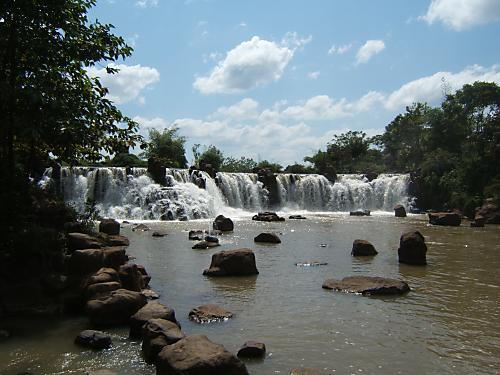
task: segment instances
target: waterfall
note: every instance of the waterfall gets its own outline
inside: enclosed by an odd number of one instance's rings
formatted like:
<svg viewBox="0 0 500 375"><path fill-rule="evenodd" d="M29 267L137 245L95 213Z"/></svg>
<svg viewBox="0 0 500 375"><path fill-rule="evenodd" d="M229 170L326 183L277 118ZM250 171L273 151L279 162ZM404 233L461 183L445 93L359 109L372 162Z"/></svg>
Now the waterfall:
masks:
<svg viewBox="0 0 500 375"><path fill-rule="evenodd" d="M85 167L62 167L58 189L66 201L82 213L87 201L92 200L102 216L124 219L148 220L164 220L209 218L220 214L245 215L269 209L270 191L259 181L257 173L230 173L218 172L214 180L206 172L191 172L186 169L166 169L166 186L157 185L149 176L145 168ZM276 174L279 206L272 209L295 211L299 210L316 211L350 211L360 209L366 209L374 211L391 211L396 204L402 204L408 208L411 200L408 196L409 174L382 174L370 181L363 175L338 175L337 181L333 184L322 175ZM39 184L43 187L53 186L57 181L51 180L52 168L48 168ZM204 182L201 189L200 180Z"/></svg>

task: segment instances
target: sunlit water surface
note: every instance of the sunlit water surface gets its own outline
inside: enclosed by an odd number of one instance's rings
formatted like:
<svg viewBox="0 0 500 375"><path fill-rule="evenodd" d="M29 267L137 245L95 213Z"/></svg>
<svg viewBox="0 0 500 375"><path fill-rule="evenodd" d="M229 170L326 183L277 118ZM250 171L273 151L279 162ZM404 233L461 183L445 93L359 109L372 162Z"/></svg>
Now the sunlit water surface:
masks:
<svg viewBox="0 0 500 375"><path fill-rule="evenodd" d="M212 221L168 222L147 223L154 230L165 230L169 236L154 239L149 232L133 232L126 223L121 232L130 238L129 254L136 257L136 262L145 265L152 277L151 287L161 294L161 301L174 309L185 333L201 333L235 353L246 340L262 340L267 346L266 359L246 362L250 374L287 374L292 367L312 367L328 369L337 374L498 374L500 367L500 227L471 228L465 223L458 228L428 226L424 216L413 216L403 219L380 214L369 217L352 217L340 214L308 214L308 219L271 223L256 222L247 217L235 220L235 232L220 237L222 247L206 250L192 250L187 231L191 229L207 229ZM15 375L25 370L37 375L62 374L83 374L87 370L109 368L120 374L155 374L155 369L142 361L139 342L129 341L126 328L110 329L114 345L112 349L96 352L79 348L72 343L78 331L89 327L86 318L63 319L51 318L3 322L12 332L13 338L0 343L0 374ZM320 287L326 278L341 278L353 274L391 277L407 280L413 290L405 296L377 298L326 291ZM212 254L218 251L244 247L254 249L260 274L255 277L233 278L209 278L202 276L203 269L209 266ZM396 261L399 238L402 232L416 229L422 232L428 245L428 265L424 267L401 265ZM186 319L192 307L207 303L217 304L235 313L234 319L221 323L199 325ZM353 239L365 239L373 243L380 254L372 258L354 258L350 255ZM254 244L253 238L262 231L278 232L283 242L277 245ZM295 262L328 262L323 267L297 267Z"/></svg>

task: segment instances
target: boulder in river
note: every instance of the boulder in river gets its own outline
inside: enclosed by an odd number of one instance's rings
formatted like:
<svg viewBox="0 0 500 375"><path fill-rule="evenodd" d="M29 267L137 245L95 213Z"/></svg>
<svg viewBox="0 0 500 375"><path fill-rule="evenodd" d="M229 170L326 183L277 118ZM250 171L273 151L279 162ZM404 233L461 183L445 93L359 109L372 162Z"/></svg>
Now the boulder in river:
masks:
<svg viewBox="0 0 500 375"><path fill-rule="evenodd" d="M244 364L235 356L226 350L222 345L214 343L208 339L205 335L189 335L175 343L164 347L158 356L156 364L156 375L191 375L214 374L237 375L248 375L248 372Z"/></svg>
<svg viewBox="0 0 500 375"><path fill-rule="evenodd" d="M68 261L68 274L71 275L80 276L93 274L101 268L102 268L104 264L103 253L101 249L85 249L75 250L71 255Z"/></svg>
<svg viewBox="0 0 500 375"><path fill-rule="evenodd" d="M248 249L236 249L234 250L230 250L218 252L212 255L211 265L209 269L204 270L203 274L207 276L246 276L259 274L256 267L255 256L252 250Z"/></svg>
<svg viewBox="0 0 500 375"><path fill-rule="evenodd" d="M146 297L140 293L124 289L120 289L109 292L110 293L88 301L86 305L86 310L92 324L99 325L108 325L127 324L131 316L137 312L142 307L146 304Z"/></svg>
<svg viewBox="0 0 500 375"><path fill-rule="evenodd" d="M248 341L243 344L243 345L239 350L237 354L238 357L245 358L263 358L265 355L266 351L266 347L264 343L256 341Z"/></svg>
<svg viewBox="0 0 500 375"><path fill-rule="evenodd" d="M104 246L101 240L95 237L82 233L74 232L67 234L67 239L68 247L70 251L87 249L96 249L100 248Z"/></svg>
<svg viewBox="0 0 500 375"><path fill-rule="evenodd" d="M283 217L278 216L277 213L273 212L259 212L258 214L253 216L251 220L268 222L281 221L285 221L285 218Z"/></svg>
<svg viewBox="0 0 500 375"><path fill-rule="evenodd" d="M170 321L175 324L179 325L176 319L175 312L174 310L168 307L157 301L148 301L146 305L145 305L134 314L130 318L130 337L137 338L141 336L141 330L143 326L148 320L153 319L162 319Z"/></svg>
<svg viewBox="0 0 500 375"><path fill-rule="evenodd" d="M500 208L493 198L488 198L481 207L476 210L476 215L484 217L487 224L500 224Z"/></svg>
<svg viewBox="0 0 500 375"><path fill-rule="evenodd" d="M355 239L353 243L351 254L353 256L373 256L378 254L378 253L373 245L369 242L365 240L359 239Z"/></svg>
<svg viewBox="0 0 500 375"><path fill-rule="evenodd" d="M99 296L106 294L114 290L117 290L123 287L122 286L121 283L116 281L112 281L108 282L105 282L92 284L87 286L84 293L85 300L95 299Z"/></svg>
<svg viewBox="0 0 500 375"><path fill-rule="evenodd" d="M365 210L367 209L363 210L350 211L350 216L370 216L371 214L370 210Z"/></svg>
<svg viewBox="0 0 500 375"><path fill-rule="evenodd" d="M322 286L324 289L328 289L338 291L349 293L358 293L364 295L384 295L403 294L411 290L406 282L394 279L377 277L363 276L352 276L350 277L346 277L341 280L333 279L329 279L325 280Z"/></svg>
<svg viewBox="0 0 500 375"><path fill-rule="evenodd" d="M190 240L196 240L200 241L204 239L205 232L202 230L190 230L188 234L189 241Z"/></svg>
<svg viewBox="0 0 500 375"><path fill-rule="evenodd" d="M214 230L227 231L233 231L234 229L234 225L233 221L229 218L228 218L223 215L218 215L215 219L213 223L213 228Z"/></svg>
<svg viewBox="0 0 500 375"><path fill-rule="evenodd" d="M101 232L110 235L119 235L120 233L120 223L117 221L113 219L102 219L99 224L99 232Z"/></svg>
<svg viewBox="0 0 500 375"><path fill-rule="evenodd" d="M429 223L433 225L446 226L460 226L462 217L459 213L455 212L436 212L434 213L428 213Z"/></svg>
<svg viewBox="0 0 500 375"><path fill-rule="evenodd" d="M401 234L403 235L400 238L400 243L398 251L399 262L408 264L417 265L427 265L426 258L427 248L424 237L419 231L412 231Z"/></svg>
<svg viewBox="0 0 500 375"><path fill-rule="evenodd" d="M407 215L405 207L402 205L399 204L394 207L395 217L406 217Z"/></svg>
<svg viewBox="0 0 500 375"><path fill-rule="evenodd" d="M139 224L135 225L132 229L132 231L149 231L150 229L147 225L140 223L142 224Z"/></svg>
<svg viewBox="0 0 500 375"><path fill-rule="evenodd" d="M143 276L137 265L133 263L128 263L119 267L119 272L120 280L122 284L124 289L132 290L133 291L140 292L144 286L143 280Z"/></svg>
<svg viewBox="0 0 500 375"><path fill-rule="evenodd" d="M201 241L192 246L192 249L206 249L220 246L221 245L217 242L210 242L203 240L205 241Z"/></svg>
<svg viewBox="0 0 500 375"><path fill-rule="evenodd" d="M91 330L84 330L78 334L78 335L75 339L75 344L86 347L94 349L106 349L110 347L112 343L111 336L101 331Z"/></svg>
<svg viewBox="0 0 500 375"><path fill-rule="evenodd" d="M263 232L265 233L261 233L254 238L254 242L267 243L273 243L277 244L282 242L281 241L279 237L275 233Z"/></svg>
<svg viewBox="0 0 500 375"><path fill-rule="evenodd" d="M233 313L213 304L206 304L193 308L189 313L189 319L198 323L209 323L223 321L227 320L233 317Z"/></svg>
<svg viewBox="0 0 500 375"><path fill-rule="evenodd" d="M164 237L168 234L167 233L160 231L155 231L152 233L152 237L160 238L162 237Z"/></svg>
<svg viewBox="0 0 500 375"><path fill-rule="evenodd" d="M142 327L142 332L141 332L143 340L142 345L142 349L144 357L147 363L155 363L159 353L165 346L173 344L186 336L181 330L178 325L168 320L162 319L149 319Z"/></svg>
<svg viewBox="0 0 500 375"><path fill-rule="evenodd" d="M476 215L473 221L470 222L470 226L473 227L484 227L485 223L486 223L486 219L482 216L480 215Z"/></svg>

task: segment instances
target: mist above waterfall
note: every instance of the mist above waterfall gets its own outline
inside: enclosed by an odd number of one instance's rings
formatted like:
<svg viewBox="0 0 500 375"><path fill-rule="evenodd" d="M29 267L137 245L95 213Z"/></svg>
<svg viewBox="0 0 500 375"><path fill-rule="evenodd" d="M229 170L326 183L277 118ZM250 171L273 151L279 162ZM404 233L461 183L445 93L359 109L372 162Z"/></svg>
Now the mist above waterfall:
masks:
<svg viewBox="0 0 500 375"><path fill-rule="evenodd" d="M410 180L407 174L382 174L370 182L363 174L339 175L336 182L332 183L322 175L276 174L276 181L278 186L279 206L269 207L270 193L258 178L257 174L247 173L232 173L218 172L214 180L207 173L201 172L205 188L200 188L197 184L200 175L194 176L186 169L166 169L166 186L159 185L150 178L144 168L123 168L63 167L59 181L51 180L51 170L47 169L43 184L47 186L59 183L56 188L63 196L66 202L75 207L77 211L83 211L88 200L94 201L102 216L123 219L148 220L179 220L209 218L222 214L233 216L245 216L256 212L270 209L282 211L323 211L333 212L366 209L374 211L392 211L396 203L409 207L408 187Z"/></svg>

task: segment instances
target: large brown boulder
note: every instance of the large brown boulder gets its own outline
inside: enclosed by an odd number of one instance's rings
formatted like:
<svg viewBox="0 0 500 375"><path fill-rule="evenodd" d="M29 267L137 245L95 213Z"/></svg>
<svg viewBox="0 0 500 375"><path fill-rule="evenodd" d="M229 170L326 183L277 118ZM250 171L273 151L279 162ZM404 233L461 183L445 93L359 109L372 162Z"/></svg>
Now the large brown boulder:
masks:
<svg viewBox="0 0 500 375"><path fill-rule="evenodd" d="M95 237L82 233L73 232L67 234L67 244L70 251L86 249L95 249L100 248L104 246L101 240Z"/></svg>
<svg viewBox="0 0 500 375"><path fill-rule="evenodd" d="M102 249L103 255L103 266L106 267L112 268L117 270L128 261L128 257L126 254L125 248L121 246L114 246L112 247L106 247Z"/></svg>
<svg viewBox="0 0 500 375"><path fill-rule="evenodd" d="M476 212L477 217L478 216L482 216L487 224L500 224L500 208L495 202L493 199L487 199L483 205L483 206L479 208Z"/></svg>
<svg viewBox="0 0 500 375"><path fill-rule="evenodd" d="M137 338L141 336L143 326L148 320L153 319L161 319L170 321L175 324L179 325L176 319L175 312L174 310L168 307L157 301L148 301L147 304L137 311L130 319L130 338Z"/></svg>
<svg viewBox="0 0 500 375"><path fill-rule="evenodd" d="M353 256L373 256L378 254L378 253L372 244L365 240L357 239L353 241L353 244L351 254Z"/></svg>
<svg viewBox="0 0 500 375"><path fill-rule="evenodd" d="M395 217L406 217L407 215L405 207L402 205L397 205L394 207Z"/></svg>
<svg viewBox="0 0 500 375"><path fill-rule="evenodd" d="M194 375L213 374L236 375L248 375L246 367L239 359L229 352L221 345L211 342L205 335L190 335L171 345L164 347L158 356L156 367L156 375Z"/></svg>
<svg viewBox="0 0 500 375"><path fill-rule="evenodd" d="M343 278L342 280L330 279L325 280L322 286L324 289L328 289L338 291L350 293L356 293L364 295L380 295L403 294L409 291L410 289L407 283L399 280L387 278L363 276L352 276Z"/></svg>
<svg viewBox="0 0 500 375"><path fill-rule="evenodd" d="M254 242L267 243L276 243L274 244L281 243L281 242L280 238L275 233L263 232L265 233L261 233L254 238Z"/></svg>
<svg viewBox="0 0 500 375"><path fill-rule="evenodd" d="M460 226L462 217L458 212L437 212L435 213L428 213L429 223L433 225L448 226Z"/></svg>
<svg viewBox="0 0 500 375"><path fill-rule="evenodd" d="M95 299L99 296L106 294L114 290L118 290L118 289L122 288L121 282L111 281L107 282L98 283L87 286L84 293L85 300Z"/></svg>
<svg viewBox="0 0 500 375"><path fill-rule="evenodd" d="M101 249L85 249L74 251L71 255L68 262L68 274L71 275L80 276L93 274L101 268L103 267L104 263L103 253Z"/></svg>
<svg viewBox="0 0 500 375"><path fill-rule="evenodd" d="M229 218L228 218L223 215L218 215L215 219L213 223L213 229L223 231L233 231L234 229L234 225L233 221Z"/></svg>
<svg viewBox="0 0 500 375"><path fill-rule="evenodd" d="M216 305L210 304L205 304L192 309L188 315L189 319L198 323L209 323L223 321L227 320L233 317L233 313L222 308Z"/></svg>
<svg viewBox="0 0 500 375"><path fill-rule="evenodd" d="M124 289L119 289L110 292L110 293L88 301L86 305L86 310L89 316L91 323L97 325L108 325L127 324L131 316L137 312L142 307L146 304L146 297L140 293Z"/></svg>
<svg viewBox="0 0 500 375"><path fill-rule="evenodd" d="M427 265L426 258L427 248L424 237L419 231L412 231L401 234L403 235L400 238L400 243L398 251L399 262L402 263L417 265Z"/></svg>
<svg viewBox="0 0 500 375"><path fill-rule="evenodd" d="M165 346L173 344L186 336L181 330L178 325L170 321L162 319L149 319L142 327L142 336L143 340L142 345L142 349L144 357L147 363L155 363L160 352Z"/></svg>
<svg viewBox="0 0 500 375"><path fill-rule="evenodd" d="M84 330L78 334L78 335L75 339L75 344L86 347L99 350L100 349L106 349L110 347L112 343L111 336L103 332L94 330Z"/></svg>
<svg viewBox="0 0 500 375"><path fill-rule="evenodd" d="M96 237L103 242L105 246L122 246L124 247L129 246L130 243L127 237L120 235L109 235L105 233L99 232Z"/></svg>
<svg viewBox="0 0 500 375"><path fill-rule="evenodd" d="M127 263L119 267L119 274L120 280L124 288L130 290L139 292L143 289L144 285L143 280L143 276L136 264L131 263Z"/></svg>
<svg viewBox="0 0 500 375"><path fill-rule="evenodd" d="M104 219L100 221L99 226L99 232L101 232L110 235L119 235L120 233L120 223L117 221L113 219Z"/></svg>
<svg viewBox="0 0 500 375"><path fill-rule="evenodd" d="M258 271L256 267L255 256L252 250L248 249L236 249L234 250L223 251L213 254L210 267L209 269L204 270L203 274L207 276L245 276L258 274Z"/></svg>

